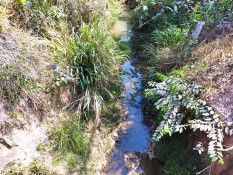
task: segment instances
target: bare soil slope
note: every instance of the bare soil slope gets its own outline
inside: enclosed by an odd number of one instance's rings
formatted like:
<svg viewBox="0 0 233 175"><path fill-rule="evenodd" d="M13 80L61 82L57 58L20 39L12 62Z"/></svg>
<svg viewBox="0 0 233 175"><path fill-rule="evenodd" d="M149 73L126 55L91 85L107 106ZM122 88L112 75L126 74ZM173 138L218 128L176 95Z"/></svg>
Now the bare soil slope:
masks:
<svg viewBox="0 0 233 175"><path fill-rule="evenodd" d="M207 90L203 97L209 104L211 106L215 109L217 113L221 115L223 120L228 121L233 121L233 34L229 33L224 37L219 38L209 43L204 44L200 45L194 53L194 58L199 59L195 65L191 70L189 76L191 76L193 80L200 84ZM213 164L211 173L214 175L220 175L221 173L225 173L229 175L233 174L233 170L232 166L233 160L233 151L229 151L224 157L225 164L223 165L218 164L217 162ZM229 136L225 136L223 145L227 148L233 146L233 138Z"/></svg>

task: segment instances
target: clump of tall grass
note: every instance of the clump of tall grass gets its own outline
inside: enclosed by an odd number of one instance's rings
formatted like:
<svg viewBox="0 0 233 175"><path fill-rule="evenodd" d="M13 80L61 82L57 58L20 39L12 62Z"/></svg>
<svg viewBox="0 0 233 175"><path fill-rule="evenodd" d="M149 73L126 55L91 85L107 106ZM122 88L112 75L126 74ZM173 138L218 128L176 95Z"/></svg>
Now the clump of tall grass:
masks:
<svg viewBox="0 0 233 175"><path fill-rule="evenodd" d="M61 123L57 130L55 130L51 136L51 138L55 144L55 145L54 149L60 152L62 154L60 155L65 155L68 153L72 153L77 154L83 156L85 156L87 152L87 139L84 135L83 131L82 130L82 125L75 122L69 121L65 121Z"/></svg>
<svg viewBox="0 0 233 175"><path fill-rule="evenodd" d="M103 102L103 96L107 95L109 96L113 96L113 94L109 89L113 84L117 85L118 79L118 70L117 66L119 62L123 57L119 50L118 43L114 41L112 35L105 29L104 24L100 20L96 20L92 25L83 24L78 34L75 34L70 38L65 47L65 52L64 56L60 58L64 64L67 70L65 75L61 75L57 78L56 83L58 87L65 84L72 86L78 96L74 102L67 106L68 108L76 106L76 115L81 116L80 114L87 114L86 111L93 111L95 114L97 121L98 121Z"/></svg>

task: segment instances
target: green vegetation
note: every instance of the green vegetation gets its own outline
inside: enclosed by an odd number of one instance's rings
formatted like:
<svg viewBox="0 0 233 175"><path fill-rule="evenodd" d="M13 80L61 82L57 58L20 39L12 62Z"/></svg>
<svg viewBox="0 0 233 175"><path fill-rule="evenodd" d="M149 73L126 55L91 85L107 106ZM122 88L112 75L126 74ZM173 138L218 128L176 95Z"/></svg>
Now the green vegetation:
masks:
<svg viewBox="0 0 233 175"><path fill-rule="evenodd" d="M118 77L118 68L116 65L124 58L118 47L118 43L114 41L110 33L104 27L104 23L103 23L97 19L92 25L84 25L80 28L80 32L69 40L65 48L66 50L64 56L60 58L56 57L56 59L62 61L57 61L57 63L64 62L66 66L68 71L63 75L58 74L59 76L56 81L56 87L68 84L77 89L76 91L80 91L80 94L76 94L79 96L76 100L77 106L76 114L84 114L86 119L88 119L85 113L92 109L95 113L97 120L99 118L100 112L103 102L103 96L107 95L111 97L116 94L110 91L113 85L117 86Z"/></svg>
<svg viewBox="0 0 233 175"><path fill-rule="evenodd" d="M99 1L94 5L86 1L52 1L26 0L24 1L14 1L8 3L9 9L15 13L9 18L21 26L27 29L33 30L34 33L51 40L51 49L54 53L54 61L58 64L60 69L55 69L55 78L53 87L47 88L47 92L51 92L55 86L58 89L63 86L68 87L72 90L73 101L70 101L70 104L63 109L75 109L75 115L79 118L90 120L93 115L98 123L103 105L103 98L111 100L119 89L119 64L126 56L128 52L121 42L112 35L109 31L116 19L115 10L116 5L114 1L105 2ZM108 10L113 11L113 16L111 13L106 16Z"/></svg>
<svg viewBox="0 0 233 175"><path fill-rule="evenodd" d="M86 6L87 1L78 0L76 1L66 1L64 0L60 1L50 0L46 1L36 0L24 0L22 1L14 1L11 3L9 5L15 13L12 19L17 21L17 22L21 27L25 27L28 29L33 29L34 32L40 36L52 37L52 31L59 35L62 34L70 34L74 31L77 32L81 26L82 22L92 22L89 17L88 10L88 6Z"/></svg>
<svg viewBox="0 0 233 175"><path fill-rule="evenodd" d="M191 141L186 138L189 138L188 132L185 132L181 134L175 134L171 137L167 136L164 136L156 146L155 151L156 157L160 160L161 160L166 163L163 167L166 175L192 175L201 170L204 166L200 164L200 157L197 152L192 149Z"/></svg>
<svg viewBox="0 0 233 175"><path fill-rule="evenodd" d="M98 1L93 10L93 5L87 1L61 1L57 2L52 0L48 1L29 0L27 1L16 1L9 4L10 7L15 13L12 19L24 27L29 29L33 29L34 33L51 40L52 42L51 48L54 52L54 60L61 68L55 70L55 83L52 87L48 88L47 92L51 92L54 87L58 89L63 86L68 87L72 90L73 101L70 101L70 104L63 109L75 109L75 115L79 118L90 120L92 116L95 116L96 121L98 122L101 114L101 110L103 107L103 98L111 100L115 94L115 90L111 91L113 86L115 86L117 90L119 75L119 64L125 57L127 51L123 50L121 41L115 39L109 30L110 30L116 18L114 10L113 9L113 14L106 16L105 12L116 7L114 1L107 2L110 9L106 9L106 2ZM27 16L23 15L27 12Z"/></svg>
<svg viewBox="0 0 233 175"><path fill-rule="evenodd" d="M6 34L5 27L11 23L16 28L22 28L38 38L39 52L45 51L46 59L41 56L32 64L47 64L38 71L30 70L31 66L26 64L38 53L34 48L27 48L22 44L18 52L13 56L9 54L0 66L0 97L10 102L15 108L21 98L25 98L31 108L32 104L38 110L43 109L48 104L49 108L55 107L51 113L68 112L54 125L50 140L58 162L64 161L70 174L80 172L85 168L90 151L90 147L93 137L89 132L93 132L97 127L104 127L111 128L120 123L116 99L121 91L119 78L120 74L120 64L127 56L131 54L125 43L110 32L118 16L116 8L118 0L99 0L95 1L81 0L70 1L64 0L0 0L0 7L5 10L0 16L9 18L9 24L0 21L0 34ZM233 5L232 0L207 1L187 0L176 1L172 0L133 0L128 2L133 9L132 22L132 30L135 35L132 40L132 47L135 54L144 60L149 59L149 71L147 77L154 81L149 81L149 88L145 90L145 95L155 106L153 110L160 110L160 116L156 119L158 126L154 133L153 140L160 141L157 146L156 156L165 163L164 170L167 175L191 175L202 168L199 163L199 157L191 149L193 141L189 142L184 138L193 131L199 130L205 132L208 138L208 158L213 162L223 163L223 139L225 134L233 135L232 122L227 123L203 100L202 96L205 91L188 77L189 65L196 61L189 59L200 41L193 41L191 35L198 21L205 21L203 36L201 42L205 42L204 34L215 30L217 28L223 30L222 21L233 18ZM36 162L27 170L32 174L48 174L48 169ZM59 100L53 103L46 99L52 98L57 99L61 96L68 99L65 105ZM199 72L208 72L208 67L199 62ZM18 119L22 114L11 110L10 116ZM8 48L3 51L7 53L13 52L14 48ZM21 170L14 170L11 174L22 174ZM28 74L38 74L37 81ZM13 64L6 64L11 58L15 59ZM87 133L85 126L89 123L91 125ZM64 89L71 93L63 96ZM204 149L200 146L198 150L200 154ZM38 81L44 81L42 86ZM31 52L35 54L31 59Z"/></svg>
<svg viewBox="0 0 233 175"><path fill-rule="evenodd" d="M23 87L27 85L25 76L17 70L17 66L15 65L5 65L2 72L0 72L0 82L1 80L0 87L1 91L0 96L8 100L13 104L15 105L19 99L19 95L21 90L21 87ZM3 65L2 66L3 68Z"/></svg>
<svg viewBox="0 0 233 175"><path fill-rule="evenodd" d="M207 94L204 89L191 80L197 80L197 77L190 78L188 74L193 76L204 73L200 69L208 69L207 65L214 64L210 57L206 58L208 45L199 56L196 56L194 51L200 42L211 41L216 37L211 35L215 35L214 31L218 30L223 36L227 30L221 33L223 20L231 21L232 16L233 4L232 0L208 1L191 1L185 0L179 1L167 0L163 1L157 0L146 0L141 2L134 10L134 14L132 18L133 31L135 35L132 41L135 54L143 60L149 59L149 69L147 77L153 81L149 81L149 87L145 92L145 96L155 105L151 111L159 110L159 116L155 120L158 126L154 134L153 139L158 141L158 147L159 151L155 151L156 156L161 160L165 162L165 169L167 174L179 174L179 172L184 172L184 174L195 174L198 170L193 168L198 166L198 161L185 170L179 162L185 163L188 159L188 154L194 154L190 149L185 147L182 152L178 146L179 142L186 141L184 137L174 133L178 132L182 133L188 128L189 133L198 130L205 132L208 138L208 156L214 162L218 160L219 163L223 163L223 141L224 135L233 135L232 122L226 123L203 99L203 94ZM205 25L200 36L199 41L193 41L191 36L198 21L204 21ZM170 157L164 154L162 154L167 151L176 153ZM198 150L200 154L204 150L201 145ZM211 44L209 51L214 48ZM197 71L195 65L195 61L197 61ZM205 65L199 64L204 62L205 59ZM168 138L167 134L173 137ZM181 157L178 161L177 157Z"/></svg>
<svg viewBox="0 0 233 175"><path fill-rule="evenodd" d="M223 163L223 156L222 151L224 151L222 141L223 143L224 131L231 136L233 134L233 130L228 129L232 126L232 122L225 124L217 113L210 106L206 105L206 101L200 100L200 97L203 91L201 87L197 85L188 83L189 82L185 81L183 76L187 68L180 71L173 71L171 76L168 77L164 75L157 73L157 76L163 81L159 83L153 82L149 82L149 86L153 88L145 90L145 95L153 101L155 102L154 104L157 108L161 110L163 118L159 125L155 131L153 138L157 141L161 139L164 134L169 134L171 137L173 133L178 132L182 133L186 128L190 127L195 131L200 128L200 131L204 131L211 140L208 147L208 153L213 162L219 159L219 163ZM200 153L202 152L202 148L200 146Z"/></svg>
<svg viewBox="0 0 233 175"><path fill-rule="evenodd" d="M170 26L164 30L160 31L161 30L157 30L153 31L154 38L155 42L156 45L163 48L164 47L168 47L166 48L172 49L187 37L189 29L184 29L178 28L178 27L174 25L175 26Z"/></svg>
<svg viewBox="0 0 233 175"><path fill-rule="evenodd" d="M2 64L0 64L0 69L1 67L0 74L0 88L1 92L0 93L0 97L7 100L11 103L13 107L15 107L21 97L24 95L33 101L32 96L32 91L38 92L40 89L39 83L35 82L37 81L31 77L27 75L27 71L21 67L24 59L18 59L21 60L10 65ZM22 90L24 89L25 91Z"/></svg>
<svg viewBox="0 0 233 175"><path fill-rule="evenodd" d="M65 120L55 129L50 137L51 142L53 146L53 150L57 156L54 159L54 164L56 164L60 162L65 160L66 162L66 166L65 166L70 173L73 172L81 172L82 168L87 160L89 151L89 144L91 144L90 140L84 132L84 126L80 124L81 123L74 120L71 121Z"/></svg>
<svg viewBox="0 0 233 175"><path fill-rule="evenodd" d="M39 165L35 160L34 163L31 165L30 170L29 170L31 174L36 175L48 175L49 174L49 170L47 169L48 168L42 165Z"/></svg>
<svg viewBox="0 0 233 175"><path fill-rule="evenodd" d="M35 175L51 175L55 173L50 172L48 168L44 165L38 164L36 160L34 160L34 162L28 167L28 171L25 167L23 169L19 168L15 168L13 167L8 171L4 172L6 171L1 171L2 174L9 175L22 175L26 174Z"/></svg>
<svg viewBox="0 0 233 175"><path fill-rule="evenodd" d="M173 63L171 67L183 67L187 61L184 59L192 52L191 46L195 45L196 41L191 41L191 35L196 25L197 21L205 21L206 23L204 30L208 30L210 31L216 26L216 22L220 22L221 18L226 16L230 19L232 16L233 5L232 0L222 0L218 2L212 1L205 2L195 1L178 1L168 0L164 1L154 0L147 0L142 2L135 10L132 20L133 29L136 35L133 40L132 43L135 49L136 55L140 55L141 58L145 59L150 58L152 66L157 66L158 70L163 72L170 71L169 65L164 66L164 64Z"/></svg>
<svg viewBox="0 0 233 175"><path fill-rule="evenodd" d="M38 48L30 47L26 47L28 43L19 44L19 54L34 60L34 54L45 52L35 59L34 65L38 66L36 71L28 65L29 59L21 59L24 61L9 66L4 63L1 65L0 80L0 84L1 96L15 105L22 99L27 98L29 105L35 105L37 109L43 111L49 111L53 110L52 115L59 115L61 113L65 113L53 127L49 130L51 134L50 141L53 148L51 154L56 155L56 159L59 164L64 161L66 167L70 173L86 171L80 169L85 168L93 140L91 140L98 126L104 123L102 126L104 131L105 127L111 128L119 123L118 109L116 99L120 93L121 89L119 77L120 73L120 63L129 56L130 52L125 43L111 33L111 29L118 18L117 7L120 2L117 0L99 0L95 1L81 0L70 1L64 0L49 0L45 1L41 0L26 0L4 1L0 0L0 8L9 14L6 19L19 28L22 28L24 32L33 35L28 38L32 42L30 37L34 37L38 39ZM40 159L27 172L34 174L47 173L40 165ZM64 104L61 98L64 89L69 89L70 95L68 100ZM7 29L7 23L1 26L4 34ZM19 114L13 111L11 114L14 118L18 118ZM90 134L86 131L84 125L88 127ZM35 73L37 80L32 79ZM32 91L38 93L38 96L33 94ZM101 122L103 115L104 117L103 122ZM39 101L34 103L34 99ZM43 151L38 147L38 151Z"/></svg>
<svg viewBox="0 0 233 175"><path fill-rule="evenodd" d="M87 153L86 148L87 150L87 139L86 139L82 130L82 126L80 124L76 123L73 120L72 122L68 121L64 121L58 129L54 131L54 132L51 136L51 138L55 144L55 145L54 149L59 151L62 155L66 155L68 153L74 153L83 156L85 156Z"/></svg>
<svg viewBox="0 0 233 175"><path fill-rule="evenodd" d="M114 126L118 126L116 125L120 124L121 118L120 120L119 112L119 108L118 110L117 106L113 105L115 106L109 106L109 109L103 113L103 115L102 120L106 127L111 128Z"/></svg>

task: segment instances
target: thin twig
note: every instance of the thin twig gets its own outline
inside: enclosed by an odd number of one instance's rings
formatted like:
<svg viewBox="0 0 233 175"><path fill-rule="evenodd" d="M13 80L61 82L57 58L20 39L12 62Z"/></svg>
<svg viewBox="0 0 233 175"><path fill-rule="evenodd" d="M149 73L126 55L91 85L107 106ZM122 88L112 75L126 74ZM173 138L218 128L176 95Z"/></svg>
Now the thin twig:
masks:
<svg viewBox="0 0 233 175"><path fill-rule="evenodd" d="M211 162L210 168L209 175L211 175L211 171L212 165L213 162Z"/></svg>
<svg viewBox="0 0 233 175"><path fill-rule="evenodd" d="M210 166L209 166L205 168L199 172L196 173L196 175L198 175L205 171L206 170L212 167Z"/></svg>
<svg viewBox="0 0 233 175"><path fill-rule="evenodd" d="M218 149L218 151L229 151L233 149L233 146L230 147L226 149Z"/></svg>
<svg viewBox="0 0 233 175"><path fill-rule="evenodd" d="M81 98L80 98L71 103L70 103L61 109L61 111L64 111L65 110L70 106L77 103L77 102L81 101L84 97L83 97Z"/></svg>
<svg viewBox="0 0 233 175"><path fill-rule="evenodd" d="M180 62L175 61L173 62L164 63L165 65L176 64Z"/></svg>

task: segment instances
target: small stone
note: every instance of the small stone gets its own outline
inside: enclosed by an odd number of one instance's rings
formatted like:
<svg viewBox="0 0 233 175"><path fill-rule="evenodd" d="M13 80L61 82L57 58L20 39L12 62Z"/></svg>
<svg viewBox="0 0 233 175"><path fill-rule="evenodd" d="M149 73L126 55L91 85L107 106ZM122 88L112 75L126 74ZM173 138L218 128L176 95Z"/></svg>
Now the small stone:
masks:
<svg viewBox="0 0 233 175"><path fill-rule="evenodd" d="M154 152L148 151L147 153L149 157L149 161L150 160L156 159L155 158Z"/></svg>
<svg viewBox="0 0 233 175"><path fill-rule="evenodd" d="M131 153L126 153L124 156L124 162L125 160L124 166L128 169L133 172L134 171L137 169L140 163L140 161L139 159L135 154Z"/></svg>

